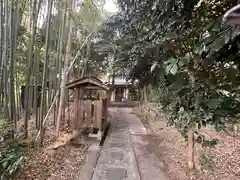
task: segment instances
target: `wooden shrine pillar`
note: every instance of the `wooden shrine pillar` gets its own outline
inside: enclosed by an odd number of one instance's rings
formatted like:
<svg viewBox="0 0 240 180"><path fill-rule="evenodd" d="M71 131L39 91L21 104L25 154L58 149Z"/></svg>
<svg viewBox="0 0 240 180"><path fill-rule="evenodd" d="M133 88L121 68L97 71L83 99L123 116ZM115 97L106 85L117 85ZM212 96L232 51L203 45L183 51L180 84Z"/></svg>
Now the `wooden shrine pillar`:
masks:
<svg viewBox="0 0 240 180"><path fill-rule="evenodd" d="M86 100L86 109L85 107L86 111L86 123L87 127L91 127L92 125L92 100Z"/></svg>
<svg viewBox="0 0 240 180"><path fill-rule="evenodd" d="M112 92L111 97L111 101L114 101L112 102L116 101L115 96L116 98L116 89L114 89L116 88L112 89L111 94Z"/></svg>
<svg viewBox="0 0 240 180"><path fill-rule="evenodd" d="M102 126L102 99L94 101L94 115L93 120L94 118L94 123L93 127L96 128L98 128L98 138L101 138L103 129Z"/></svg>

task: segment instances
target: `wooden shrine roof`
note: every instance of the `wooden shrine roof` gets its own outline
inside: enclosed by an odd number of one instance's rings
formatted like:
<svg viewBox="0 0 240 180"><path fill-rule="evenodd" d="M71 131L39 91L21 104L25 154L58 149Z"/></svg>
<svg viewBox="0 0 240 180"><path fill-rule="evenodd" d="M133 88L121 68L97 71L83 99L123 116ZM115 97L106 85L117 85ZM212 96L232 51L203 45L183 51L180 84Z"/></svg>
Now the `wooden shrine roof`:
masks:
<svg viewBox="0 0 240 180"><path fill-rule="evenodd" d="M109 90L109 87L102 82L102 81L97 78L93 77L84 77L73 81L66 84L66 88L71 89L83 87L89 88L88 87L93 89L106 90L106 91Z"/></svg>

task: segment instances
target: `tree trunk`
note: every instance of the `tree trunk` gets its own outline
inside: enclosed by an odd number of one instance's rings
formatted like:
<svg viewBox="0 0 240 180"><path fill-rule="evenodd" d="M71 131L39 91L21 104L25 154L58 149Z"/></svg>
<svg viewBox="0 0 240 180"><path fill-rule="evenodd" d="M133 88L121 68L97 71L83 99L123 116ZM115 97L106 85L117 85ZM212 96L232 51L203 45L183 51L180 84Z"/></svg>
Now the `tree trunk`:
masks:
<svg viewBox="0 0 240 180"><path fill-rule="evenodd" d="M62 59L63 54L62 52L64 40L64 29L66 22L66 7L63 12L63 10L60 10L60 17L59 17L61 21L60 22L59 30L60 30L58 37L58 43L57 52L58 50L57 59L57 66L59 78L57 81L56 87L59 93L60 89L59 88L61 84L62 71L62 67L63 67L62 63L63 57ZM57 122L59 106L59 97L57 97L56 103L54 107L54 111L56 115L55 120L55 125L57 129Z"/></svg>
<svg viewBox="0 0 240 180"><path fill-rule="evenodd" d="M195 124L196 123L192 122L188 125L188 148L189 154L188 152L189 157L188 164L190 170L192 170L196 168L195 159L195 141L194 132ZM195 75L193 71L189 69L188 74L192 84L192 87L195 88L196 86L196 80ZM196 92L195 97L195 101L194 108L197 109L199 108L199 94L200 93ZM189 116L188 118L190 118Z"/></svg>
<svg viewBox="0 0 240 180"><path fill-rule="evenodd" d="M65 24L69 24L69 31L67 39L67 44L65 52L65 56L64 67L61 86L61 90L59 102L59 107L57 120L56 125L56 137L59 137L60 129L61 116L63 111L64 111L64 107L66 92L66 88L65 86L67 82L68 63L68 59L71 48L71 44L72 28L73 21L72 18L72 12L74 4L75 4L74 1L71 1L70 6L71 8L69 12L68 11L68 16L67 21L69 21Z"/></svg>
<svg viewBox="0 0 240 180"><path fill-rule="evenodd" d="M14 10L14 5L12 1L10 5L9 24L9 110L10 124L11 122L12 129L15 129L16 120L16 116L15 111L16 113L15 104L15 95L14 78L14 66L15 58L14 60L15 54L15 37L16 35L15 28L17 24L16 25ZM12 137L14 137L14 132L15 130L12 131Z"/></svg>
<svg viewBox="0 0 240 180"><path fill-rule="evenodd" d="M4 76L3 74L4 84L4 115L6 119L9 119L9 111L8 107L9 103L9 99L7 90L8 88L8 31L9 33L8 26L9 21L8 18L8 0L5 0L4 3L4 15L5 19L4 26L4 43L2 59L4 65L3 66Z"/></svg>
<svg viewBox="0 0 240 180"><path fill-rule="evenodd" d="M12 89L13 96L12 98L14 103L13 106L14 117L15 129L17 128L17 120L19 119L18 114L18 102L17 97L18 99L17 88L17 82L16 84L17 79L15 75L16 73L17 75L16 62L16 51L17 47L18 33L20 25L19 11L19 5L17 1L13 1L15 2L13 6L15 10L13 12L13 19L12 24L14 28L13 29L12 50L13 68L13 73L11 78L13 79L12 81L13 91Z"/></svg>
<svg viewBox="0 0 240 180"><path fill-rule="evenodd" d="M4 68L3 67L2 50L2 46L3 40L2 42L3 36L3 15L2 17L3 9L3 1L0 1L0 105L4 105L2 104L4 104L3 99L3 95L4 97L3 92L4 86L3 71ZM0 107L1 109L2 107L0 106Z"/></svg>
<svg viewBox="0 0 240 180"><path fill-rule="evenodd" d="M60 30L59 32L60 26L60 21L61 15L62 15L60 10L58 10L58 13L57 20L54 21L54 27L56 27L56 29L53 34L54 34L54 40L53 51L57 53L59 48L59 42L60 38L58 38L60 35ZM51 100L52 103L54 98L55 97L59 86L58 85L58 78L56 78L59 71L59 60L58 56L56 59L54 56L54 63L53 76L52 78L54 78L53 81L53 90ZM53 116L53 125L56 125L56 105L54 105ZM57 55L59 55L58 53Z"/></svg>
<svg viewBox="0 0 240 180"><path fill-rule="evenodd" d="M45 45L44 62L43 74L42 85L41 99L40 116L40 146L44 145L43 144L44 132L43 122L43 118L45 114L44 109L45 111L46 101L46 85L47 85L46 81L47 73L48 63L48 59L49 41L49 32L51 19L52 15L51 16L52 10L53 0L48 0L48 4L47 21Z"/></svg>
<svg viewBox="0 0 240 180"><path fill-rule="evenodd" d="M26 139L28 136L28 122L30 114L29 115L30 105L33 104L28 102L32 102L32 96L28 96L30 95L30 83L32 75L32 71L33 61L32 59L33 55L33 49L35 41L36 27L37 24L36 19L37 4L37 0L34 0L32 9L31 24L31 37L29 45L28 58L28 66L26 74L26 78L25 93L25 102L24 121L24 135Z"/></svg>
<svg viewBox="0 0 240 180"><path fill-rule="evenodd" d="M195 153L195 146L194 133L194 129L193 125L189 125L188 130L188 159L189 157L188 162L188 166L190 170L196 169L195 168L195 161L194 157Z"/></svg>
<svg viewBox="0 0 240 180"><path fill-rule="evenodd" d="M40 73L40 69L39 71L40 63L40 50L41 46L38 44L42 43L41 39L39 43L38 40L36 44L36 40L34 41L35 45L35 48L33 49L34 53L34 78L35 76L34 81L34 96L33 105L35 117L35 124L37 129L39 130L40 126L39 117L39 98L40 94L39 90L40 78L39 79ZM39 15L40 9L42 2L42 0L40 0L38 3L36 13L34 16L34 22L36 23L38 21L38 17Z"/></svg>
<svg viewBox="0 0 240 180"><path fill-rule="evenodd" d="M147 91L147 86L144 86L143 91L143 97L144 103L147 103L148 102Z"/></svg>

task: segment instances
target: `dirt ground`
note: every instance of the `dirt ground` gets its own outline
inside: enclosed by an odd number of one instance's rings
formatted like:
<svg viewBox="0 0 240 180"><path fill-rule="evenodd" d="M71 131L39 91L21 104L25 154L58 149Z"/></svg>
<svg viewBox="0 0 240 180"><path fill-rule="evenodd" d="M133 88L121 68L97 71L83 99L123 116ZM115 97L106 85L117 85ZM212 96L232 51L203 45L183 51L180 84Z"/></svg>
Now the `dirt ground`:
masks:
<svg viewBox="0 0 240 180"><path fill-rule="evenodd" d="M74 118L73 108L70 108L70 111L66 110L66 121L62 122L60 130L61 131L60 136L56 142L55 135L55 127L53 123L53 119L52 114L49 118L46 133L44 139L44 147L40 148L31 149L28 153L25 165L19 170L14 180L67 180L75 180L82 175L83 166L85 163L87 153L88 145L84 146L82 145L80 146L72 145L69 141L72 135L72 131L71 122ZM34 126L34 121L30 121L29 135L34 138L37 132Z"/></svg>
<svg viewBox="0 0 240 180"><path fill-rule="evenodd" d="M218 142L215 148L204 148L198 145L196 149L197 169L194 173L189 173L187 166L187 143L182 137L180 133L173 127L168 127L165 122L160 116L156 121L147 119L148 121L144 118L139 109L135 108L133 112L142 120L145 125L149 130L151 134L148 139L152 150L158 157L161 163L163 161L163 169L168 175L171 180L236 180L240 180L240 137L235 135L232 133L228 133L222 132L218 133L211 128L205 128L200 132L208 139L218 139Z"/></svg>
<svg viewBox="0 0 240 180"><path fill-rule="evenodd" d="M70 180L74 180L78 177L81 176L82 170L85 160L85 156L86 152L85 152L79 148L70 146L71 145L66 145L68 146L63 146L58 149L54 151L40 150L42 151L35 151L29 152L29 158L27 162L25 165L18 174L15 180L66 180L66 179Z"/></svg>
<svg viewBox="0 0 240 180"><path fill-rule="evenodd" d="M79 145L72 145L69 140L72 136L72 123L74 119L74 103L68 108L66 108L65 116L65 120L61 123L60 130L60 136L57 141L55 138L55 126L53 122L53 115L50 115L46 126L47 128L45 133L44 142L44 147L40 149L33 149L29 151L27 157L26 162L22 168L19 171L14 179L15 180L74 180L78 179L83 173L83 167L85 163L88 152L88 148L91 144ZM33 117L33 120L29 121L29 134L31 137L35 137L37 133L35 126L35 122ZM111 111L109 115L111 118Z"/></svg>

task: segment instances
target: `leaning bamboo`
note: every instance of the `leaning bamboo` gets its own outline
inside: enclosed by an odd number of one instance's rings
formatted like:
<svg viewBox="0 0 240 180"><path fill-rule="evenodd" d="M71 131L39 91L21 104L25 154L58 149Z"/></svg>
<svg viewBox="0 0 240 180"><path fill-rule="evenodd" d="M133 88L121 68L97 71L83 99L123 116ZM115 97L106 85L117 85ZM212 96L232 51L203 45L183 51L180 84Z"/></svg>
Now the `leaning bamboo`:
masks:
<svg viewBox="0 0 240 180"><path fill-rule="evenodd" d="M67 71L66 76L69 74L72 69L74 64L76 60L80 54L80 52L84 46L90 36L91 36L93 32L94 31L90 32L88 36L85 39L78 51L71 63ZM55 96L53 101L44 119L42 122L42 126L44 126L48 117L49 116L51 111L54 106L54 105L56 102L57 98L59 94L59 89ZM36 141L39 138L40 132L39 130L35 139Z"/></svg>

